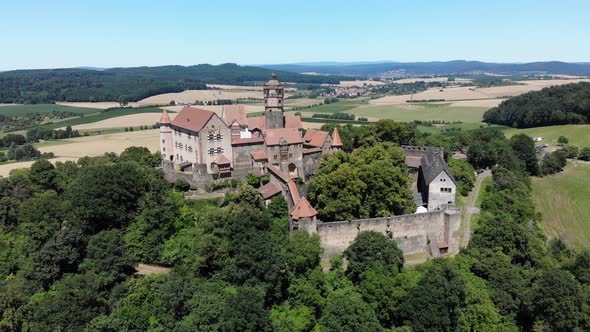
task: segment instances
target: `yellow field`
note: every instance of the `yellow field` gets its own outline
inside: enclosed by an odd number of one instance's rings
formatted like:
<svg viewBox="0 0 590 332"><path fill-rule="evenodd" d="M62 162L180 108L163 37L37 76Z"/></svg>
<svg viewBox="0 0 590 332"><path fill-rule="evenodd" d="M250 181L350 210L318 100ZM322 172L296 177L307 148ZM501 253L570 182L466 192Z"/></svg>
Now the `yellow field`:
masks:
<svg viewBox="0 0 590 332"><path fill-rule="evenodd" d="M72 129L79 130L98 129L113 128L117 128L134 127L146 125L150 126L155 124L160 120L161 114L157 113L144 113L138 114L126 115L86 124L77 125L72 127ZM170 118L173 119L176 115L176 113L169 113Z"/></svg>
<svg viewBox="0 0 590 332"><path fill-rule="evenodd" d="M75 107L89 108L104 109L111 108L120 107L120 104L117 102L56 102L56 104L61 105ZM142 106L135 102L131 102L127 105L133 107L137 107Z"/></svg>
<svg viewBox="0 0 590 332"><path fill-rule="evenodd" d="M380 85L384 85L385 83L380 81L366 80L359 80L357 81L341 81L339 85L341 87L351 87L355 86L360 87L364 86L365 84L368 86L372 85L375 86Z"/></svg>

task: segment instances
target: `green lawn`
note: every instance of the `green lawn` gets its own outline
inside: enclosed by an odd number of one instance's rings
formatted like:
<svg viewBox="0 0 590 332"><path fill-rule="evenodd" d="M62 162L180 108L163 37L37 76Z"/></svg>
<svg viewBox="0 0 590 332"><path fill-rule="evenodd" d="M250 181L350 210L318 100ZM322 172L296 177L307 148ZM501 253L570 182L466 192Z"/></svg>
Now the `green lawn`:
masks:
<svg viewBox="0 0 590 332"><path fill-rule="evenodd" d="M461 121L465 123L473 123L478 124L482 121L484 112L489 108L479 107L456 107L445 104L440 104L440 106L412 109L404 108L394 105L368 105L355 108L349 112L359 116L380 118L383 119L390 119L403 122L411 122L415 120L428 121L438 120L443 121Z"/></svg>
<svg viewBox="0 0 590 332"><path fill-rule="evenodd" d="M15 116L32 113L48 113L54 111L65 111L83 114L88 114L97 113L102 111L101 109L87 108L66 106L53 104L37 104L33 105L6 105L0 106L0 114L8 116Z"/></svg>
<svg viewBox="0 0 590 332"><path fill-rule="evenodd" d="M574 164L569 164L562 173L541 178L533 178L533 198L537 209L543 213L543 220L541 224L546 235L552 238L558 237L578 248L590 248L590 165Z"/></svg>
<svg viewBox="0 0 590 332"><path fill-rule="evenodd" d="M351 99L349 100L345 100L338 102L330 104L322 105L314 107L297 110L292 111L310 113L327 113L346 112L350 113L354 109L362 105L365 105L369 102L365 99ZM318 102L323 102L322 100Z"/></svg>
<svg viewBox="0 0 590 332"><path fill-rule="evenodd" d="M461 124L452 124L436 126L423 126L419 125L418 130L423 133L437 134L442 132L448 129L455 128L459 128L463 131L476 130L476 129L487 128L491 127L504 128L503 126L493 125L490 126L486 123L465 123Z"/></svg>
<svg viewBox="0 0 590 332"><path fill-rule="evenodd" d="M560 135L563 135L569 138L569 143L581 147L590 146L590 125L563 125L559 126L553 126L532 128L522 129L508 128L504 131L507 137L510 137L516 134L524 133L532 137L542 137L545 139L541 142L551 145L558 145L557 140Z"/></svg>

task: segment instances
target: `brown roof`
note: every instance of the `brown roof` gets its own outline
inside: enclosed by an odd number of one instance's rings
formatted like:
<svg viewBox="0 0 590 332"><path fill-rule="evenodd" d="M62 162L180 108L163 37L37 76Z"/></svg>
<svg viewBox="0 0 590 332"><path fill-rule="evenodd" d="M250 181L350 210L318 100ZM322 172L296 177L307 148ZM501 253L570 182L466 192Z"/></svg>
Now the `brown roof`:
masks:
<svg viewBox="0 0 590 332"><path fill-rule="evenodd" d="M343 144L339 134L338 128L335 127L332 133L332 141L331 145L334 146L339 147L343 146Z"/></svg>
<svg viewBox="0 0 590 332"><path fill-rule="evenodd" d="M270 198L282 192L281 187L271 182L268 183L260 187L258 190L265 200Z"/></svg>
<svg viewBox="0 0 590 332"><path fill-rule="evenodd" d="M232 137L232 145L248 144L255 143L264 143L264 138L261 136L254 136L250 138L240 138L239 136L235 135L233 136Z"/></svg>
<svg viewBox="0 0 590 332"><path fill-rule="evenodd" d="M300 197L298 189L295 182L292 180L291 180L287 183L289 190L293 203L295 204L300 201Z"/></svg>
<svg viewBox="0 0 590 332"><path fill-rule="evenodd" d="M264 116L260 116L256 117L251 117L247 118L247 124L249 129L251 130L255 128L262 129L266 128L265 127L266 121Z"/></svg>
<svg viewBox="0 0 590 332"><path fill-rule="evenodd" d="M267 129L263 131L264 138L267 145L279 145L284 140L288 144L295 144L302 143L301 136L298 129L294 128L277 128L275 129Z"/></svg>
<svg viewBox="0 0 590 332"><path fill-rule="evenodd" d="M258 150L256 151L252 151L251 154L252 158L257 161L264 160L268 160L268 158L266 152L262 150Z"/></svg>
<svg viewBox="0 0 590 332"><path fill-rule="evenodd" d="M292 128L303 129L303 127L300 116L290 115L286 115L285 118L285 128Z"/></svg>
<svg viewBox="0 0 590 332"><path fill-rule="evenodd" d="M163 112L161 118L159 122L161 124L170 124L171 122L170 118L166 110L163 110Z"/></svg>
<svg viewBox="0 0 590 332"><path fill-rule="evenodd" d="M281 170L276 167L277 166L267 164L267 169L276 176L284 182L287 183L291 180L288 175L284 174Z"/></svg>
<svg viewBox="0 0 590 332"><path fill-rule="evenodd" d="M421 165L421 161L422 157L412 156L405 156L405 162L408 167L417 168Z"/></svg>
<svg viewBox="0 0 590 332"><path fill-rule="evenodd" d="M303 154L308 154L321 152L323 150L320 148L304 148L303 150Z"/></svg>
<svg viewBox="0 0 590 332"><path fill-rule="evenodd" d="M309 130L305 133L304 140L306 145L308 145L320 148L323 147L324 144L328 136L328 133L324 131L319 130L315 130L311 129L313 130Z"/></svg>
<svg viewBox="0 0 590 332"><path fill-rule="evenodd" d="M304 197L303 196L293 208L290 213L291 213L292 219L297 220L301 219L302 218L311 218L317 215L318 214L316 210L312 207L308 200Z"/></svg>
<svg viewBox="0 0 590 332"><path fill-rule="evenodd" d="M222 165L231 164L231 162L226 156L222 154L218 156L213 163L217 164L218 165Z"/></svg>
<svg viewBox="0 0 590 332"><path fill-rule="evenodd" d="M448 248L448 244L444 241L438 241L438 243L437 244L439 249L446 249Z"/></svg>
<svg viewBox="0 0 590 332"><path fill-rule="evenodd" d="M243 126L247 126L248 122L244 106L242 105L224 105L222 111L222 117L225 122L230 127L234 121Z"/></svg>
<svg viewBox="0 0 590 332"><path fill-rule="evenodd" d="M171 123L174 126L190 130L195 132L199 132L207 123L215 113L213 112L188 106L182 107L182 109Z"/></svg>

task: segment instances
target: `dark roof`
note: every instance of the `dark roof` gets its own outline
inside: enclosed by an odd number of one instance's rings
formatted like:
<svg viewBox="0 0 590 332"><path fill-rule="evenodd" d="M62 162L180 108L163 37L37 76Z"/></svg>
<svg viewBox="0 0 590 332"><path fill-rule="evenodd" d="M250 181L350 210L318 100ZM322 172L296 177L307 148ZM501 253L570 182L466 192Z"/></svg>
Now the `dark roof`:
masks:
<svg viewBox="0 0 590 332"><path fill-rule="evenodd" d="M442 151L440 149L432 148L428 148L421 160L421 167L425 182L429 185L442 171L446 172L453 182L456 184L456 182L448 168L446 161L444 159Z"/></svg>

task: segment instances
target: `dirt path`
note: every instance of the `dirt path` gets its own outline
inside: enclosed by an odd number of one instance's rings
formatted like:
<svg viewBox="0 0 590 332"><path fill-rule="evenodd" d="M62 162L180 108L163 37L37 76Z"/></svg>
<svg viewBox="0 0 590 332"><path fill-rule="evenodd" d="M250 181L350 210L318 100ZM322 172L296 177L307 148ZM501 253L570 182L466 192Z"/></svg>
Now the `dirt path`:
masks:
<svg viewBox="0 0 590 332"><path fill-rule="evenodd" d="M467 246L470 240L471 234L471 218L473 214L480 214L480 209L476 205L477 200L480 193L481 188L484 178L491 176L491 171L486 169L483 173L478 174L474 188L474 189L471 195L469 204L467 207L464 232L463 235L463 247Z"/></svg>

